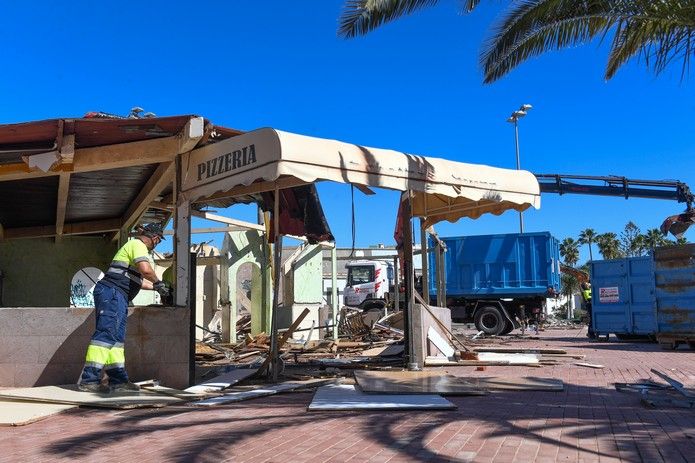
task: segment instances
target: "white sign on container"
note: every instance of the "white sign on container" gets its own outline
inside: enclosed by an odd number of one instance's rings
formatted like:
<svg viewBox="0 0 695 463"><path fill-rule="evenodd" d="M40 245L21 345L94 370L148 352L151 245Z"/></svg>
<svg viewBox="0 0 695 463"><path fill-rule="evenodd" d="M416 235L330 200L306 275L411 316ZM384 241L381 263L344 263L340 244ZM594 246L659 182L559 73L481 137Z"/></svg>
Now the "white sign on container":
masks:
<svg viewBox="0 0 695 463"><path fill-rule="evenodd" d="M599 302L604 303L614 303L619 302L619 287L604 287L599 289Z"/></svg>

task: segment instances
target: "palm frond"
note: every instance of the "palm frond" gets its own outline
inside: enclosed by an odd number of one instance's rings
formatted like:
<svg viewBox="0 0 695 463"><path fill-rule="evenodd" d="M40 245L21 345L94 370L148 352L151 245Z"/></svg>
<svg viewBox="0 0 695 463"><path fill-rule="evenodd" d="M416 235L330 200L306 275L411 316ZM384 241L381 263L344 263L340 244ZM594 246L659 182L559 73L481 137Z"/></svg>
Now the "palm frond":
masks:
<svg viewBox="0 0 695 463"><path fill-rule="evenodd" d="M643 58L646 66L658 74L674 61L682 61L681 78L685 75L689 67L690 60L694 53L695 37L695 2L672 1L660 2L647 2L643 0L635 2L635 6L639 7L623 20L616 25L616 31L609 56L605 78L609 79L614 76L617 70L630 59L636 56Z"/></svg>
<svg viewBox="0 0 695 463"><path fill-rule="evenodd" d="M484 71L484 79L486 83L495 81L527 59L544 53L550 50L561 49L579 43L590 40L607 32L612 22L611 16L610 1L587 0L583 1L563 0L531 0L519 2L507 15L484 46L480 61Z"/></svg>
<svg viewBox="0 0 695 463"><path fill-rule="evenodd" d="M347 0L339 21L338 36L346 38L351 38L361 35L365 35L373 30L386 23L412 13L417 10L432 6L439 2L436 0Z"/></svg>
<svg viewBox="0 0 695 463"><path fill-rule="evenodd" d="M606 78L610 79L623 64L634 56L642 56L648 67L659 73L675 60L683 60L684 73L694 52L695 36L695 0L529 0L524 0L513 7L484 46L481 58L485 82L489 83L498 79L527 59L550 51L585 43L615 31L606 71Z"/></svg>

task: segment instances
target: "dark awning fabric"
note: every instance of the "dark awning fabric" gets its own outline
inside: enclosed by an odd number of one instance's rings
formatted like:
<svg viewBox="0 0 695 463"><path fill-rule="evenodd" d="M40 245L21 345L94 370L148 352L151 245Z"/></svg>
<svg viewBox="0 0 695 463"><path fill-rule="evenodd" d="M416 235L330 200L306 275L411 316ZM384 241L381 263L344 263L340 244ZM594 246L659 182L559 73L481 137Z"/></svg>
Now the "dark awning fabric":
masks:
<svg viewBox="0 0 695 463"><path fill-rule="evenodd" d="M279 224L280 234L306 237L310 244L315 244L319 242L335 241L326 219L314 184L309 184L279 191L280 200L279 211ZM273 213L275 201L275 192L267 192L262 194L263 201L262 206L263 210ZM268 237L269 241L275 241L274 218L271 217Z"/></svg>

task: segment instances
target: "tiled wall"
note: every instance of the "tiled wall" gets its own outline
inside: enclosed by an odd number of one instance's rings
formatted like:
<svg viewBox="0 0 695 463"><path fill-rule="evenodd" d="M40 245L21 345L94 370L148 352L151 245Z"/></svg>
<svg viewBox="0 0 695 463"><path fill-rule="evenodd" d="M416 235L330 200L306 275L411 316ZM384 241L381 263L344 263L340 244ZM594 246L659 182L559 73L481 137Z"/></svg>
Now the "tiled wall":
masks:
<svg viewBox="0 0 695 463"><path fill-rule="evenodd" d="M86 348L95 326L94 309L84 308L0 308L0 387L24 387L75 383L78 379L83 365ZM132 381L158 379L164 385L176 388L187 387L189 380L189 326L190 314L188 310L180 308L136 307L129 309L126 343L126 366Z"/></svg>

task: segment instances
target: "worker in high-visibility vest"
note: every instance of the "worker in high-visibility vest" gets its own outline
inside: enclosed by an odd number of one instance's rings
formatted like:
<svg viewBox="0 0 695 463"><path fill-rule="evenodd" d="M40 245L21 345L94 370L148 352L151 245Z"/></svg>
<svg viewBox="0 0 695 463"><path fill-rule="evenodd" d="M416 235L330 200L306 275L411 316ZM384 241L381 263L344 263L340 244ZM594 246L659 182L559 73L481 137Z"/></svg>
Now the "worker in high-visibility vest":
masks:
<svg viewBox="0 0 695 463"><path fill-rule="evenodd" d="M581 284L581 293L584 303L584 308L587 313L588 321L588 329L587 336L590 338L595 338L595 335L592 324L592 294L591 287L590 283L586 282Z"/></svg>
<svg viewBox="0 0 695 463"><path fill-rule="evenodd" d="M124 349L128 303L137 295L141 288L158 291L163 297L169 293L167 285L158 279L149 261L149 254L164 237L162 226L158 224L149 224L138 228L138 235L124 244L118 251L105 275L96 285L93 292L95 304L96 328L87 349L85 363L78 386L78 390L90 392L131 391L139 390L138 386L130 382L125 367L125 353ZM108 377L109 386L101 384L101 371L105 371Z"/></svg>

